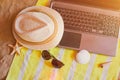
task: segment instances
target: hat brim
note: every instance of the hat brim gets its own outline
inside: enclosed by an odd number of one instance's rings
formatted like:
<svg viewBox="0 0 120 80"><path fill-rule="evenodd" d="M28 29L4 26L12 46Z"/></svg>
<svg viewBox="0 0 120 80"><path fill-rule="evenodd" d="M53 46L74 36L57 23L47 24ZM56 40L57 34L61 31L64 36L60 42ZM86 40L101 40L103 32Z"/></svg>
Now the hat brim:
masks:
<svg viewBox="0 0 120 80"><path fill-rule="evenodd" d="M63 35L64 29L64 25L63 20L60 14L56 11L47 7L41 6L32 6L34 7L29 7L21 11L18 15L28 12L35 11L39 12L37 11L46 12L48 15L49 13L52 17L53 15L54 21L55 19L58 25L57 28L58 26L58 30L54 38L51 40L47 42L42 44L38 42L39 43L29 42L24 40L17 35L13 27L13 31L12 29L13 33L13 34L15 38L18 42L19 43L25 47L32 49L39 50L47 50L54 47L58 45L61 40L61 39Z"/></svg>

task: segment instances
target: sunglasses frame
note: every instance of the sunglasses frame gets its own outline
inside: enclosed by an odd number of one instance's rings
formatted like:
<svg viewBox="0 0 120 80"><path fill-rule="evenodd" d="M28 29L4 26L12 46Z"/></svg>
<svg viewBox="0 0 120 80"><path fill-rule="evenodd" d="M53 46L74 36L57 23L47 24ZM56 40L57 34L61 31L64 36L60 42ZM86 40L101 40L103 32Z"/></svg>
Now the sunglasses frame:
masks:
<svg viewBox="0 0 120 80"><path fill-rule="evenodd" d="M52 62L51 62L54 67L56 68L60 68L65 65L63 64L65 63L63 63L57 59L52 55L51 55L49 51L45 50L43 50L42 53L42 57L44 60L48 60L52 59Z"/></svg>

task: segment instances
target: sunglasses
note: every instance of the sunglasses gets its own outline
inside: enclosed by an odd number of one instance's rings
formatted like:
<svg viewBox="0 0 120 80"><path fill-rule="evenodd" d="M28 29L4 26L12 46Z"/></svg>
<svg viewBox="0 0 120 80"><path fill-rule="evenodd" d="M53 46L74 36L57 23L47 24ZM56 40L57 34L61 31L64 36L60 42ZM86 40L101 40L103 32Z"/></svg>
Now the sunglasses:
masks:
<svg viewBox="0 0 120 80"><path fill-rule="evenodd" d="M52 62L51 62L54 67L56 68L60 68L65 65L61 62L62 61L57 60L54 56L50 54L51 53L46 50L44 50L43 49L42 54L43 59L48 60L52 59Z"/></svg>

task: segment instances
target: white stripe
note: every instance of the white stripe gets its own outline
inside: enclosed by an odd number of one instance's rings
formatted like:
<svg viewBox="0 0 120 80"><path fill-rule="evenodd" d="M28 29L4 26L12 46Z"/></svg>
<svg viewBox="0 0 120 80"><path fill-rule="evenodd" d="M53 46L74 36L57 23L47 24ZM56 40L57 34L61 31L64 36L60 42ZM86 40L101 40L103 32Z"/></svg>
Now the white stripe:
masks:
<svg viewBox="0 0 120 80"><path fill-rule="evenodd" d="M77 64L75 60L73 60L70 70L68 74L67 80L73 80L75 69L76 71L76 64Z"/></svg>
<svg viewBox="0 0 120 80"><path fill-rule="evenodd" d="M110 65L110 63L108 63L104 65L102 74L100 80L106 80L107 75ZM106 61L107 62L112 60L112 57L108 57Z"/></svg>
<svg viewBox="0 0 120 80"><path fill-rule="evenodd" d="M53 72L50 77L50 79L51 80L56 80L56 76L57 76L58 69L53 69L53 71L51 72ZM61 48L58 56L58 60L61 60L64 54L64 50L65 49ZM55 73L54 78L51 78L53 75L53 73L54 75Z"/></svg>
<svg viewBox="0 0 120 80"><path fill-rule="evenodd" d="M94 68L94 63L96 58L96 54L92 54L91 57L88 67L86 73L84 80L90 80L90 77L92 72L93 66Z"/></svg>
<svg viewBox="0 0 120 80"><path fill-rule="evenodd" d="M28 50L26 54L21 68L20 71L18 78L18 80L22 80L22 79L24 75L25 70L27 66L30 56L30 55L32 51L33 50Z"/></svg>
<svg viewBox="0 0 120 80"><path fill-rule="evenodd" d="M59 53L58 58L60 61L62 58L64 53L64 49L62 48L61 48Z"/></svg>
<svg viewBox="0 0 120 80"><path fill-rule="evenodd" d="M39 62L39 65L38 66L34 77L33 80L38 80L39 78L40 73L43 67L44 62L44 58L43 60L42 56Z"/></svg>

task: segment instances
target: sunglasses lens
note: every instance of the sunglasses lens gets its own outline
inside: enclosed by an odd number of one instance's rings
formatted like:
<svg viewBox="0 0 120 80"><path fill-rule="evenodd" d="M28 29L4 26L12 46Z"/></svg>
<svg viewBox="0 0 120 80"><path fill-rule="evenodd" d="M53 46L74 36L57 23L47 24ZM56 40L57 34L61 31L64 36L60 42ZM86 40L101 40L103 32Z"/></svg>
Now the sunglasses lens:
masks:
<svg viewBox="0 0 120 80"><path fill-rule="evenodd" d="M51 59L51 57L50 53L46 50L45 49L42 53L42 57L46 60L47 60Z"/></svg>
<svg viewBox="0 0 120 80"><path fill-rule="evenodd" d="M52 65L56 68L62 68L60 67L64 66L64 64L58 60L54 58L52 61Z"/></svg>

